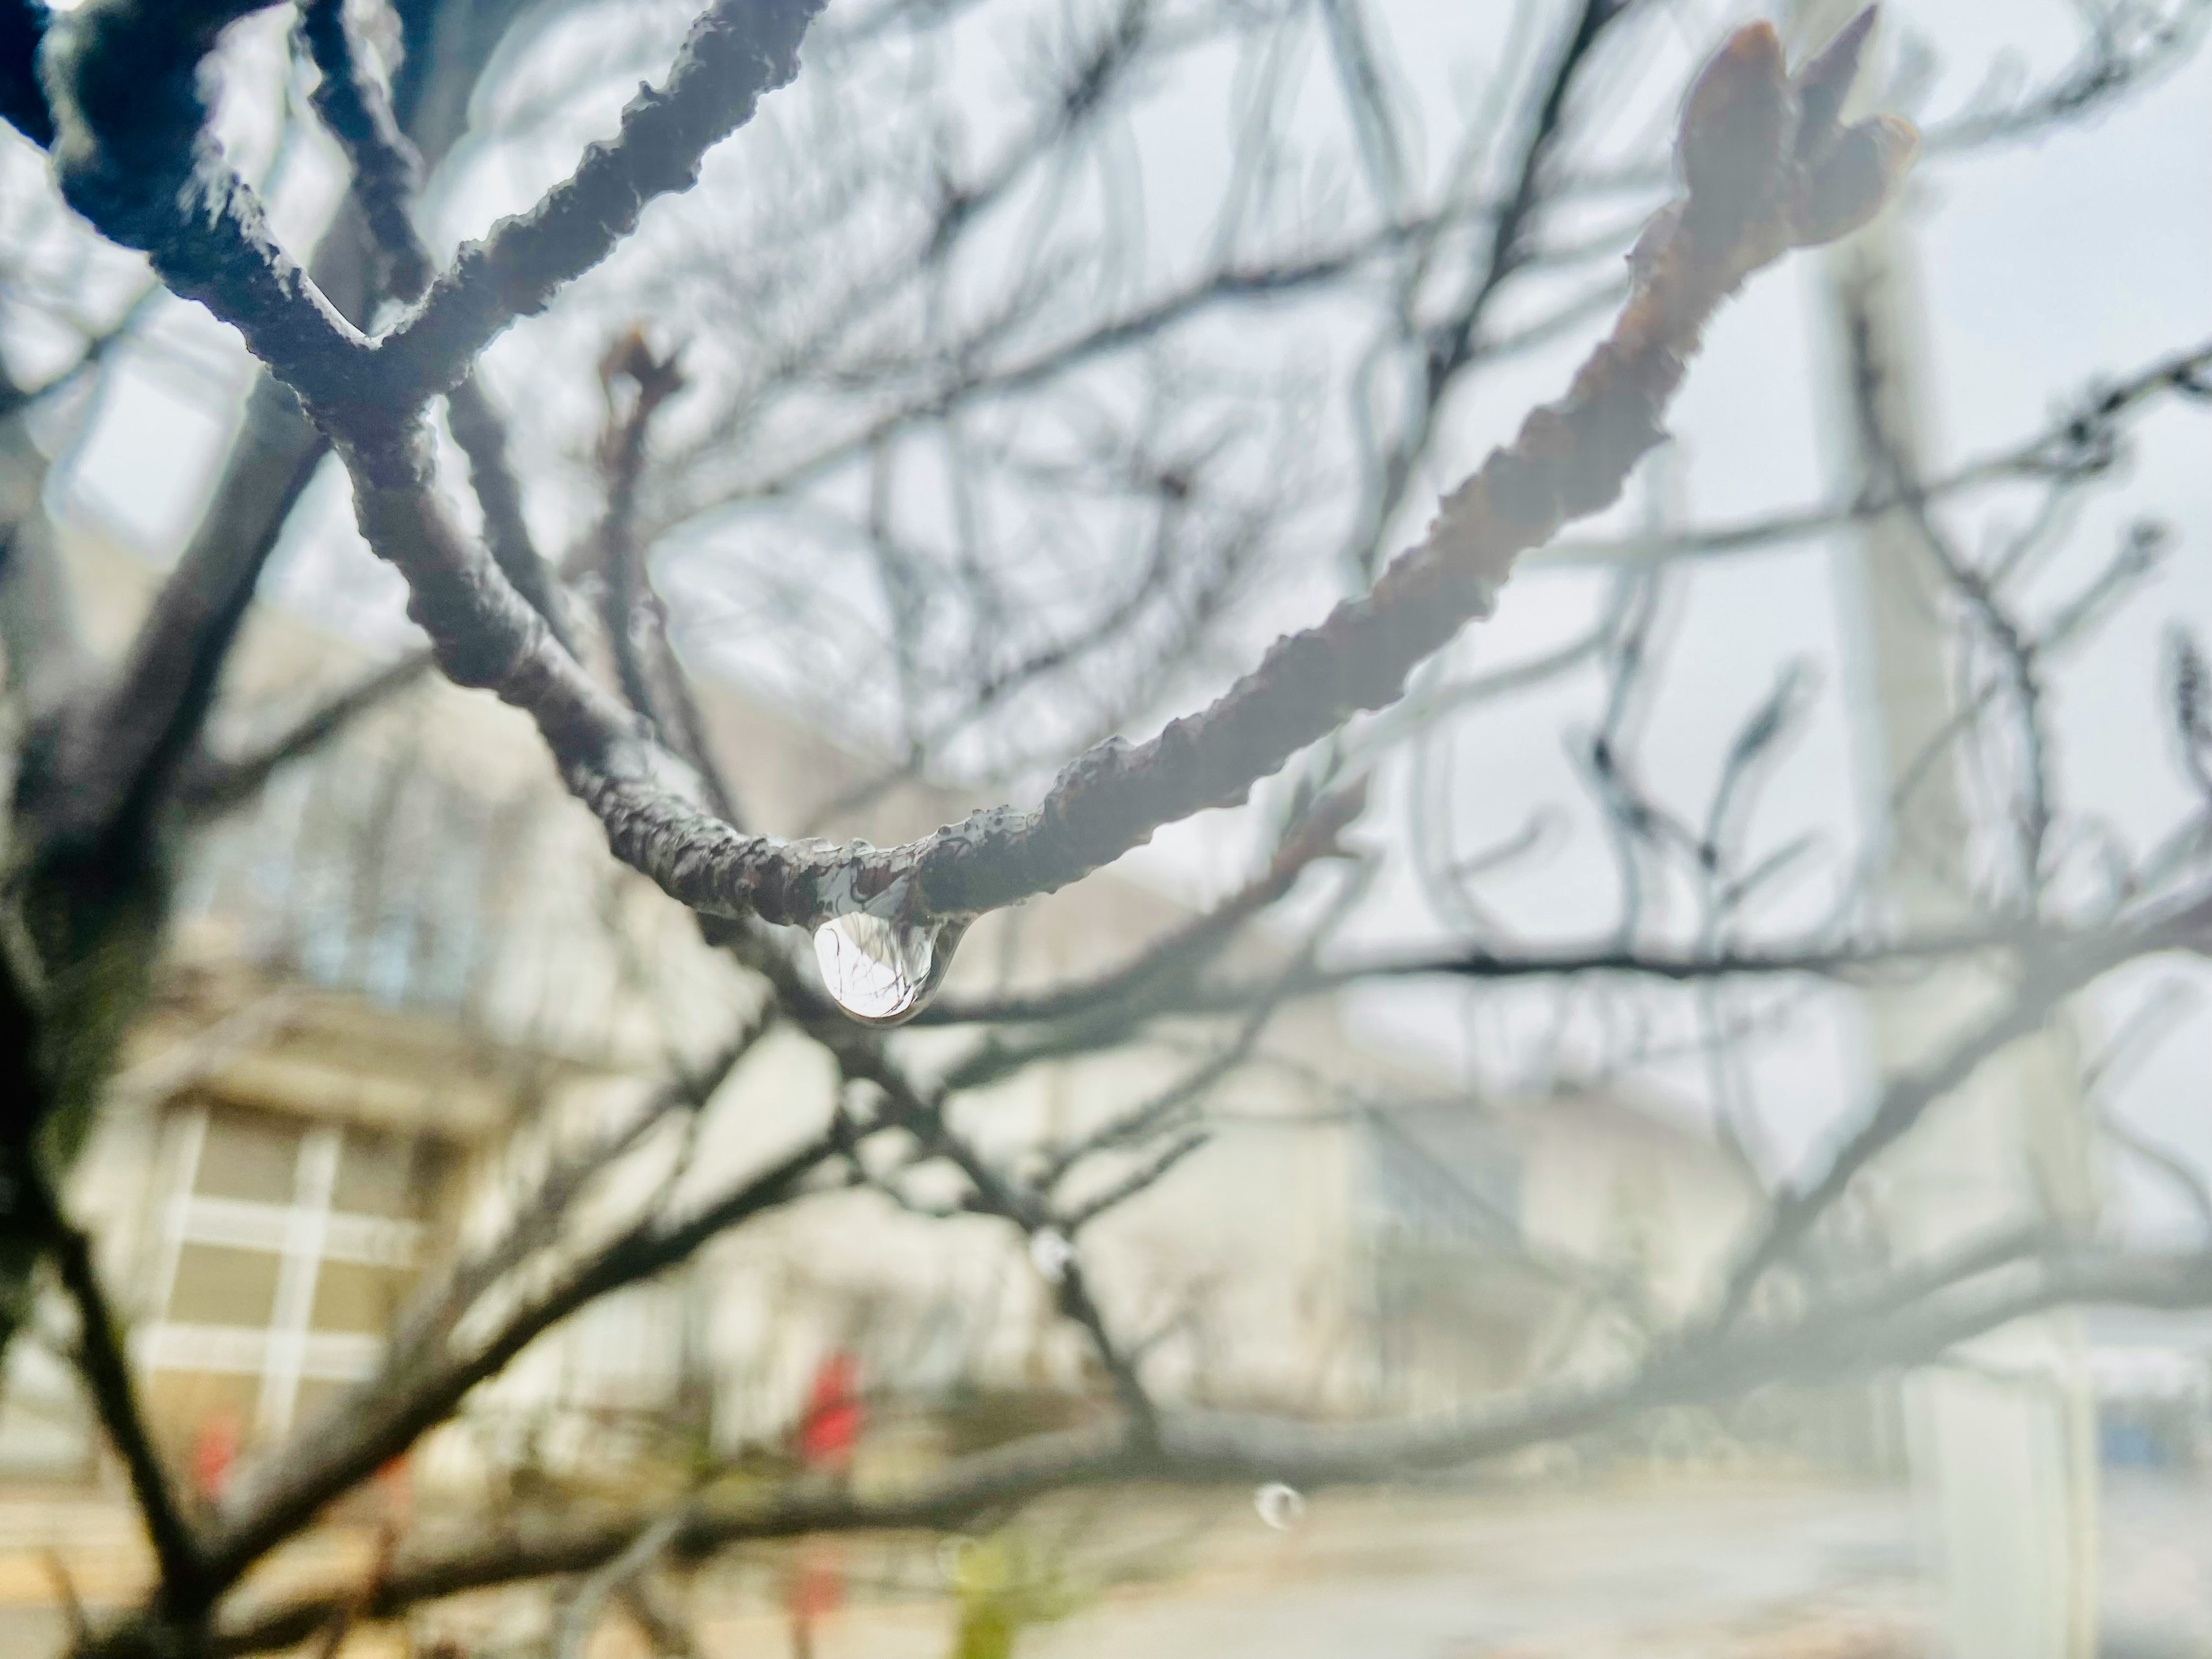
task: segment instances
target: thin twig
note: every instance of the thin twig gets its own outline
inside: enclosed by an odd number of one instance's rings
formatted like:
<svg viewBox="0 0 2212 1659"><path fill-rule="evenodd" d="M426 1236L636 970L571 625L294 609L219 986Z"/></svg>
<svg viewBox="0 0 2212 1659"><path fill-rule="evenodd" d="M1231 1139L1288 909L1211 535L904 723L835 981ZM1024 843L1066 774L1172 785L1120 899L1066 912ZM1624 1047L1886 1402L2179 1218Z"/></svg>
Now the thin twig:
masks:
<svg viewBox="0 0 2212 1659"><path fill-rule="evenodd" d="M355 684L333 695L288 728L247 753L235 757L204 756L185 771L176 790L179 805L192 814L210 817L250 800L276 770L320 749L350 727L359 718L381 707L420 682L435 665L428 652L416 652L399 657L369 672Z"/></svg>
<svg viewBox="0 0 2212 1659"><path fill-rule="evenodd" d="M629 1581L643 1574L667 1550L686 1522L688 1516L680 1508L642 1529L628 1547L585 1577L562 1612L556 1630L553 1650L554 1659L579 1659L609 1600Z"/></svg>
<svg viewBox="0 0 2212 1659"><path fill-rule="evenodd" d="M88 1238L66 1218L43 1172L19 1156L9 1172L20 1189L24 1219L42 1236L79 1319L75 1358L103 1428L123 1463L159 1567L163 1604L186 1613L204 1606L206 1559L201 1541L178 1500L147 1423L117 1318L100 1284Z"/></svg>
<svg viewBox="0 0 2212 1659"><path fill-rule="evenodd" d="M1152 1444L1133 1442L1117 1428L1044 1435L963 1460L902 1490L861 1495L821 1482L694 1508L671 1543L671 1553L691 1560L742 1542L829 1532L952 1528L980 1512L1045 1491L1150 1479L1194 1483L1280 1480L1304 1489L1461 1465L1575 1435L1657 1407L1729 1398L1771 1382L1837 1380L1936 1357L1954 1344L2044 1308L2072 1302L2191 1308L2212 1304L2212 1255L2021 1258L2016 1241L1978 1241L1960 1254L1811 1306L1784 1330L1710 1335L1613 1376L1546 1384L1433 1421L1332 1425L1197 1412L1164 1417ZM633 1543L642 1522L580 1522L524 1539L476 1544L402 1563L379 1610L388 1612L486 1586L593 1570ZM215 1651L234 1656L283 1647L325 1617L329 1602L312 1597L276 1606L218 1635Z"/></svg>
<svg viewBox="0 0 2212 1659"><path fill-rule="evenodd" d="M2044 954L2031 960L2001 1009L1932 1060L1898 1076L1885 1087L1877 1103L1809 1182L1776 1196L1764 1226L1743 1249L1715 1304L1714 1322L1724 1326L1738 1316L1761 1280L1807 1236L1870 1160L1914 1127L1929 1109L1967 1080L1987 1060L2039 1027L2063 1000L2116 965L2176 940L2171 917L2097 945Z"/></svg>

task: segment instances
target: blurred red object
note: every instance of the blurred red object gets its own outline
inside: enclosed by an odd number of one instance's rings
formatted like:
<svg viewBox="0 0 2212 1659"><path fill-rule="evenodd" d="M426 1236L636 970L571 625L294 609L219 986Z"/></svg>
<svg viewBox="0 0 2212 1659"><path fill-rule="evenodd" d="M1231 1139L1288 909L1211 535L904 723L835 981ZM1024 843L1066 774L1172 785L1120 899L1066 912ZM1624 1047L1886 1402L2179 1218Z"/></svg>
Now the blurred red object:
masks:
<svg viewBox="0 0 2212 1659"><path fill-rule="evenodd" d="M790 1610L795 1621L809 1626L816 1620L836 1610L842 1601L842 1554L833 1540L808 1540L803 1547L793 1569L789 1594Z"/></svg>
<svg viewBox="0 0 2212 1659"><path fill-rule="evenodd" d="M840 1349L827 1355L815 1374L798 1433L799 1459L807 1468L842 1472L849 1465L863 1422L863 1410L857 1388L857 1362L851 1354Z"/></svg>
<svg viewBox="0 0 2212 1659"><path fill-rule="evenodd" d="M241 1444L240 1422L235 1412L219 1409L202 1419L193 1443L190 1464L195 1487L201 1495L212 1502L221 1497Z"/></svg>

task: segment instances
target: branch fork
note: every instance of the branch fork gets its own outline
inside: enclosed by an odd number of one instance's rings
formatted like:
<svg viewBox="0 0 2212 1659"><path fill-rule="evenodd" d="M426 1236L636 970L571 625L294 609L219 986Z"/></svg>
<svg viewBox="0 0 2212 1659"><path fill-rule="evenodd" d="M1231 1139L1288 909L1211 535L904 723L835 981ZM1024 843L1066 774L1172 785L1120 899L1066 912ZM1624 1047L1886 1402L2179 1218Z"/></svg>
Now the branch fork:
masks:
<svg viewBox="0 0 2212 1659"><path fill-rule="evenodd" d="M94 0L70 22L82 43L49 55L64 187L106 229L148 247L172 286L206 300L306 401L347 463L364 537L408 579L410 610L457 682L490 690L533 715L571 789L599 817L614 853L698 912L817 929L858 909L933 938L935 978L969 918L1073 883L1196 811L1242 803L1254 784L1356 714L1395 702L1412 670L1493 605L1518 556L1617 498L1634 463L1662 436L1662 418L1708 318L1749 275L1789 251L1846 234L1891 199L1917 144L1910 126L1889 116L1841 126L1838 113L1873 24L1869 9L1792 76L1770 25L1741 29L1702 70L1686 99L1675 151L1683 197L1655 220L1631 258L1635 284L1624 312L1559 401L1534 410L1515 439L1445 500L1425 538L1316 626L1280 640L1220 698L1139 744L1112 738L1075 759L1035 809L988 807L913 843L886 848L744 835L714 810L697 778L585 670L541 615L440 503L421 411L429 397L456 386L491 337L612 250L652 195L687 186L707 149L750 116L761 94L790 78L816 0L719 0L700 17L663 87L640 91L613 141L591 148L576 173L434 281L419 307L375 343L351 343L301 311L317 300L258 230L241 185L212 190L208 157L194 163L201 194L160 205L110 167L118 111L97 97L108 51L155 27L136 0Z"/></svg>

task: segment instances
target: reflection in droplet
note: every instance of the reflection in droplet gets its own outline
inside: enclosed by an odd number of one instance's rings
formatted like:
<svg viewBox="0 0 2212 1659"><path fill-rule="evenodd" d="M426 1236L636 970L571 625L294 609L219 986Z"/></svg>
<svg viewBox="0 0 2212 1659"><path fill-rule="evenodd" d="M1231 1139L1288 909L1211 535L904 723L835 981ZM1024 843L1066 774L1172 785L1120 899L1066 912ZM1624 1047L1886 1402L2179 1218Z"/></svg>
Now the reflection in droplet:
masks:
<svg viewBox="0 0 2212 1659"><path fill-rule="evenodd" d="M814 935L817 960L826 989L848 1015L866 1024L896 1024L917 1012L941 978L949 948L941 960L938 946L939 927L905 926L866 911L853 911L835 917L819 926Z"/></svg>
<svg viewBox="0 0 2212 1659"><path fill-rule="evenodd" d="M1303 1519L1306 1506L1304 1496L1290 1485L1272 1481L1258 1487L1255 1494L1255 1507L1262 1522L1273 1529L1286 1531Z"/></svg>
<svg viewBox="0 0 2212 1659"><path fill-rule="evenodd" d="M1040 1273L1048 1282L1056 1285L1062 1281L1074 1256L1074 1248L1066 1236L1055 1229L1044 1228L1033 1234L1029 1243L1031 1261Z"/></svg>

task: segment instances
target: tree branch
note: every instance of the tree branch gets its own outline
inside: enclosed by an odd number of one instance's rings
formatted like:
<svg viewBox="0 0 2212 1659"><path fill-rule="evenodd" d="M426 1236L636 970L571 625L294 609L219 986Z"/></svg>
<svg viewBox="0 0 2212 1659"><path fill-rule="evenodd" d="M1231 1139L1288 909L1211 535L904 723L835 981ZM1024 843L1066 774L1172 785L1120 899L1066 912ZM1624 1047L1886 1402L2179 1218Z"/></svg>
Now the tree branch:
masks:
<svg viewBox="0 0 2212 1659"><path fill-rule="evenodd" d="M950 1529L979 1513L1045 1492L1140 1480L1195 1484L1277 1480L1306 1489L1455 1467L1572 1436L1658 1407L1731 1397L1767 1382L1837 1379L1932 1358L1956 1342L2061 1303L2195 1308L2212 1302L2212 1256L2074 1256L2026 1265L1978 1244L1959 1258L1814 1308L1784 1331L1716 1337L1600 1381L1545 1384L1450 1416L1408 1423L1325 1425L1193 1412L1165 1418L1150 1446L1106 1428L1038 1436L954 1464L898 1492L863 1495L817 1480L690 1506L669 1548L673 1558L696 1560L738 1543L831 1532ZM375 1613L387 1617L428 1601L519 1580L592 1571L629 1546L645 1522L628 1518L554 1526L523 1537L402 1560L382 1592ZM238 1656L288 1645L329 1614L332 1599L310 1595L219 1633L214 1650Z"/></svg>
<svg viewBox="0 0 2212 1659"><path fill-rule="evenodd" d="M1149 1008L1188 988L1191 979L1212 963L1252 918L1284 898L1307 869L1319 860L1343 855L1339 839L1364 809L1367 797L1363 785L1334 792L1304 811L1285 832L1268 865L1258 876L1213 908L1170 931L1123 964L1087 981L1033 994L939 1000L917 1015L915 1024L1030 1024L1073 1018L1105 1006L1139 1000Z"/></svg>
<svg viewBox="0 0 2212 1659"><path fill-rule="evenodd" d="M1809 1182L1777 1196L1763 1228L1742 1251L1716 1304L1713 1321L1723 1326L1738 1316L1765 1273L1788 1256L1871 1159L1909 1132L1931 1106L1965 1083L1989 1059L2039 1027L2063 1000L2120 963L2158 950L2188 943L2183 927L2191 912L2179 913L2092 944L2031 958L2002 1007L1932 1060L1896 1077L1884 1090L1877 1104Z"/></svg>
<svg viewBox="0 0 2212 1659"><path fill-rule="evenodd" d="M821 8L821 0L720 0L699 15L661 87L642 90L623 110L616 137L590 145L580 167L526 214L501 222L486 241L463 247L453 266L434 283L420 308L380 344L379 389L403 408L452 387L485 345L515 319L540 311L556 290L598 264L634 228L646 204L659 195L689 189L706 152L750 119L761 95L787 84L796 72L800 40Z"/></svg>
<svg viewBox="0 0 2212 1659"><path fill-rule="evenodd" d="M100 1282L88 1240L65 1216L32 1152L12 1157L10 1176L21 1188L27 1221L40 1233L52 1257L64 1288L76 1308L80 1325L76 1359L107 1437L121 1459L159 1566L162 1606L184 1612L202 1606L205 1565L201 1543L179 1506L146 1423L118 1323Z"/></svg>
<svg viewBox="0 0 2212 1659"><path fill-rule="evenodd" d="M1176 720L1150 743L1102 744L1064 771L1036 811L993 808L905 847L878 849L744 837L653 777L653 763L623 714L572 665L556 661L525 607L491 592L472 574L470 550L428 497L428 458L418 434L349 454L364 533L410 578L416 616L437 639L449 674L504 695L536 714L574 789L599 814L617 854L695 909L807 926L864 904L905 920L975 915L1070 883L1145 840L1158 825L1242 800L1252 783L1356 712L1394 702L1409 670L1491 606L1516 556L1547 539L1565 519L1596 511L1615 498L1632 462L1658 438L1658 422L1708 316L1745 276L1807 238L1837 234L1876 208L1893 187L1908 149L1900 124L1873 122L1818 157L1819 178L1771 150L1745 173L1712 167L1641 258L1639 287L1612 335L1587 361L1564 401L1533 413L1518 439L1449 498L1428 538L1317 627L1276 643L1258 667L1206 711ZM1790 98L1772 45L1716 60L1716 73L1767 78L1778 112ZM1798 181L1778 195L1771 173L1794 169ZM1717 129L1707 143L1719 154L1738 141Z"/></svg>
<svg viewBox="0 0 2212 1659"><path fill-rule="evenodd" d="M542 1333L605 1294L653 1277L680 1262L715 1236L791 1199L813 1170L838 1154L841 1143L833 1134L807 1141L686 1216L642 1218L501 1319L495 1330L453 1353L444 1348L448 1321L414 1319L377 1377L357 1390L261 1481L246 1490L208 1548L207 1572L213 1583L225 1588L326 1504L408 1448L425 1430L445 1419L474 1386L495 1374ZM463 1267L437 1299L458 1316L497 1275L479 1263ZM530 1237L535 1215L558 1218L565 1196L554 1197L555 1209L526 1212L515 1232ZM556 1177L546 1192L564 1196L574 1186ZM488 1259L500 1262L507 1254L495 1248Z"/></svg>
<svg viewBox="0 0 2212 1659"><path fill-rule="evenodd" d="M434 258L414 222L414 207L422 183L422 161L393 118L390 105L361 60L346 27L344 0L311 0L300 9L299 33L320 76L310 97L313 108L346 155L353 173L352 188L373 241L382 252L385 292L405 304L419 299L436 272Z"/></svg>
<svg viewBox="0 0 2212 1659"><path fill-rule="evenodd" d="M321 747L360 718L418 683L435 665L428 652L415 652L398 658L368 673L352 685L333 695L289 728L248 753L229 758L207 754L188 769L177 790L178 802L190 815L211 817L252 798L275 771Z"/></svg>
<svg viewBox="0 0 2212 1659"><path fill-rule="evenodd" d="M419 300L436 273L435 261L413 216L422 182L421 158L399 127L381 88L366 69L345 23L343 0L312 0L301 15L301 33L322 77L313 96L313 107L348 157L368 230L383 257L386 292L408 304ZM507 462L504 423L472 367L447 398L448 428L469 459L472 487L483 511L485 539L495 566L542 617L561 645L574 656L576 646L558 584L534 544L522 507L520 489Z"/></svg>
<svg viewBox="0 0 2212 1659"><path fill-rule="evenodd" d="M33 143L44 149L52 143L54 134L52 117L38 76L35 59L50 18L43 0L0 0L0 117Z"/></svg>
<svg viewBox="0 0 2212 1659"><path fill-rule="evenodd" d="M2027 439L1918 483L1913 494L1923 505L1993 483L2024 479L2068 483L2105 475L2121 457L2121 418L2166 392L2195 401L2212 400L2212 341L2171 355L2113 383L2094 387L2046 428ZM1537 556L1547 564L1635 564L1738 552L1797 541L1843 526L1883 516L1905 503L1893 480L1875 477L1853 500L1756 518L1729 525L1602 542L1558 541Z"/></svg>
<svg viewBox="0 0 2212 1659"><path fill-rule="evenodd" d="M1412 667L1490 608L1516 556L1616 497L1631 465L1651 443L1706 319L1747 276L1792 247L1832 238L1869 216L1893 191L1910 154L1909 130L1887 118L1845 131L1795 116L1802 86L1787 81L1771 30L1741 32L1705 72L1681 135L1687 196L1639 246L1636 290L1613 333L1582 368L1564 401L1534 411L1515 441L1446 500L1430 536L1316 628L1280 641L1222 699L1142 744L1103 744L1067 768L1035 811L994 809L904 848L878 850L748 838L701 808L696 784L679 778L437 504L420 416L392 417L456 381L496 328L605 254L650 195L686 185L702 151L750 113L761 90L790 75L809 11L769 12L739 26L732 0L702 15L663 88L635 100L614 142L592 149L574 177L463 259L379 351L380 405L348 407L282 352L266 353L331 426L355 483L357 515L370 546L399 566L449 675L495 690L534 714L573 790L599 814L617 854L699 911L809 926L866 904L906 925L977 914L1071 882L1194 811L1241 801L1252 784L1354 713L1394 702ZM98 131L100 54L77 51L79 125ZM239 302L276 304L252 271L216 302L234 321ZM102 173L100 191L80 191L88 213L117 218L114 178ZM179 246L223 225L236 240L252 228L196 215ZM203 259L204 273L220 290L237 273Z"/></svg>
<svg viewBox="0 0 2212 1659"><path fill-rule="evenodd" d="M657 358L641 326L629 329L613 343L601 362L600 377L609 413L599 453L605 502L596 538L596 567L602 587L603 623L623 694L636 714L649 722L661 742L698 773L708 805L724 823L737 823L733 797L708 742L702 717L667 639L665 607L653 585L645 548L637 534L637 507L652 423L661 405L687 383L678 363L681 350Z"/></svg>
<svg viewBox="0 0 2212 1659"><path fill-rule="evenodd" d="M468 459L471 487L482 510L486 545L495 566L521 596L543 617L556 641L572 655L579 654L567 602L552 565L538 550L523 511L520 489L507 459L505 423L474 369L447 398L447 424L455 441Z"/></svg>

